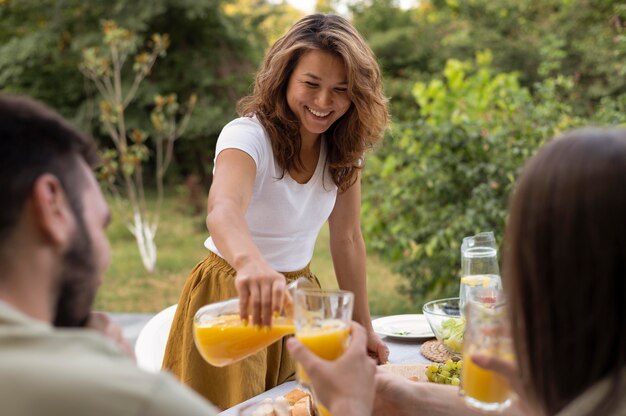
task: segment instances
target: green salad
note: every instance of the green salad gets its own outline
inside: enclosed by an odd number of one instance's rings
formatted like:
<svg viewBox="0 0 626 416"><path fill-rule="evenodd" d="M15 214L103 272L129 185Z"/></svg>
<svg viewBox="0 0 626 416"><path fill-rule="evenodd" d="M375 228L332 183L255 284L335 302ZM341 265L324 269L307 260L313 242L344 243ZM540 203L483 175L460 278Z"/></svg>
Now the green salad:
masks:
<svg viewBox="0 0 626 416"><path fill-rule="evenodd" d="M443 321L441 327L442 342L449 350L456 353L462 353L463 338L465 326L465 320L464 316L459 318L450 318Z"/></svg>

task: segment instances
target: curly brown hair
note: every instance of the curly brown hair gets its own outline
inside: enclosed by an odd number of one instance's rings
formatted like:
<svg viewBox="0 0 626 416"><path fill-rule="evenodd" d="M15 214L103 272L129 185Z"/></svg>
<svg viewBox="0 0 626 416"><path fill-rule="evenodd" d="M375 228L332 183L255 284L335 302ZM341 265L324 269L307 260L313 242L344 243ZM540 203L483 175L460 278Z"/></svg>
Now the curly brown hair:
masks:
<svg viewBox="0 0 626 416"><path fill-rule="evenodd" d="M300 156L301 142L299 121L288 105L286 94L288 82L300 58L306 53L312 50L328 51L340 57L343 61L346 69L348 94L352 103L347 112L330 127L323 135L328 150L326 162L333 180L340 191L344 191L356 181L358 172L363 167L363 153L381 140L389 121L387 100L383 93L381 72L374 54L357 30L344 17L328 14L312 14L301 19L270 48L256 76L253 93L239 101L237 109L241 116L256 116L264 127L271 141L274 155L283 172L303 168Z"/></svg>

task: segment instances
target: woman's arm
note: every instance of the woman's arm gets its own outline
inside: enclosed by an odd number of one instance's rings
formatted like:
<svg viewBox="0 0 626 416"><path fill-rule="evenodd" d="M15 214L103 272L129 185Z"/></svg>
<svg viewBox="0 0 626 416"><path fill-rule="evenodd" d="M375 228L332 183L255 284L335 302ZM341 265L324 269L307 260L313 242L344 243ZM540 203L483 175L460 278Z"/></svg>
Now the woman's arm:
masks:
<svg viewBox="0 0 626 416"><path fill-rule="evenodd" d="M459 388L449 385L445 385L428 382L415 382L398 375L379 370L376 375L376 391L373 415L416 416L455 416L459 415L470 416L480 416L486 413L468 407L459 393ZM515 397L512 405L501 412L502 416L524 416L536 414L528 411L522 403Z"/></svg>
<svg viewBox="0 0 626 416"><path fill-rule="evenodd" d="M248 311L252 316L252 324L270 326L273 311L279 311L282 306L285 287L285 279L283 275L273 270L265 260L253 241L245 218L245 214L251 199L256 173L255 161L245 152L235 149L224 149L217 157L213 181L208 198L207 226L213 240L224 258L237 272L235 283L240 299L240 314L242 319L248 319Z"/></svg>
<svg viewBox="0 0 626 416"><path fill-rule="evenodd" d="M387 362L388 355L388 349L373 331L368 302L366 278L366 252L365 245L361 230L360 219L361 185L360 172L357 181L343 193L338 194L335 206L329 218L330 245L334 268L340 289L349 290L355 294L355 300L353 318L366 329L368 336L368 349L372 355L375 355L379 363Z"/></svg>

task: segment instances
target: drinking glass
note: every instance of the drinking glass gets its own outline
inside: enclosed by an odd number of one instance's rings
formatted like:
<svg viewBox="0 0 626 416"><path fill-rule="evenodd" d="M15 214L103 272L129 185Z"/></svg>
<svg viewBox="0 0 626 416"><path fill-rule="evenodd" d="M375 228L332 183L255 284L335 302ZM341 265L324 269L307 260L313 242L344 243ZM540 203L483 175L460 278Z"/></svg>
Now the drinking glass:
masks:
<svg viewBox="0 0 626 416"><path fill-rule="evenodd" d="M295 332L292 303L286 300L282 315L273 317L271 328L259 328L240 319L239 298L233 298L228 300L212 303L204 306L197 311L194 317L193 327L194 341L202 357L213 366L222 367L241 360L258 352L277 341L284 336ZM296 288L305 287L316 287L307 279L302 277L286 286L292 299Z"/></svg>
<svg viewBox="0 0 626 416"><path fill-rule="evenodd" d="M501 282L497 256L497 246L493 232L483 232L474 236L464 237L461 249L461 260L462 266L460 288L459 296L461 313L464 313L464 307L471 291L477 287L501 289Z"/></svg>
<svg viewBox="0 0 626 416"><path fill-rule="evenodd" d="M309 289L297 289L295 293L294 306L295 335L297 339L319 357L328 360L334 360L341 356L347 347L353 310L354 296L352 292L339 290L335 291L328 291ZM312 387L308 376L298 363L296 374L299 383L304 387L310 390L321 416L330 415L329 411L316 400L315 393Z"/></svg>
<svg viewBox="0 0 626 416"><path fill-rule="evenodd" d="M483 369L475 364L471 358L472 354L478 354L496 357L512 361L514 357L506 304L502 290L494 288L478 288L473 290L465 307L466 327L464 335L463 358L463 366L460 392L467 404L472 407L485 411L500 411L510 406L512 393L510 384L506 378L495 372Z"/></svg>

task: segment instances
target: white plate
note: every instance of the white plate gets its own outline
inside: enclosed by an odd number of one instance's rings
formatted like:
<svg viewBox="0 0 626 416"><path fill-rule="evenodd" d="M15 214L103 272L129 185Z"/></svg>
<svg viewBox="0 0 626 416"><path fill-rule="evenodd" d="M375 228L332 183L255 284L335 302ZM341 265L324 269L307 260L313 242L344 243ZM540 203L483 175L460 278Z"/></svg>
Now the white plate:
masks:
<svg viewBox="0 0 626 416"><path fill-rule="evenodd" d="M407 314L403 315L396 315L379 318L372 321L373 328L377 334L394 338L403 339L418 339L431 338L435 336L430 327L425 316L421 314Z"/></svg>

